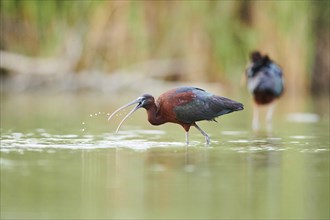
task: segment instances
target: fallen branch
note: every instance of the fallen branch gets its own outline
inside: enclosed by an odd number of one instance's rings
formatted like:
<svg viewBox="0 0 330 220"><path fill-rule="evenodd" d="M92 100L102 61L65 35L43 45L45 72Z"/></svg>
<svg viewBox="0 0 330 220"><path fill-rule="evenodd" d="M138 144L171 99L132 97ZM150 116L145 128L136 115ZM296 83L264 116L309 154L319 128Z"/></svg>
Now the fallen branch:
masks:
<svg viewBox="0 0 330 220"><path fill-rule="evenodd" d="M31 57L11 52L0 50L0 67L6 70L10 73L25 74L36 74L47 75L68 73L73 71L81 55L82 47L80 38L76 35L70 32L64 43L63 47L64 49L63 53L59 57L61 58L47 58Z"/></svg>
<svg viewBox="0 0 330 220"><path fill-rule="evenodd" d="M22 55L10 52L0 51L0 67L6 70L10 73L25 74L39 74L46 75L71 72L74 64L71 63L66 60L62 59L48 58L35 58Z"/></svg>

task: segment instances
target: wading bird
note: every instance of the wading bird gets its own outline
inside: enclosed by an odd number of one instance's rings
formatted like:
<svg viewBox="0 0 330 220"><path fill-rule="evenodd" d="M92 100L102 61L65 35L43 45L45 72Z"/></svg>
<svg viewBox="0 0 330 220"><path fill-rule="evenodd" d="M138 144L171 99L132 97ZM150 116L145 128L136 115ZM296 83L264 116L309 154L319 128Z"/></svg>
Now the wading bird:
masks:
<svg viewBox="0 0 330 220"><path fill-rule="evenodd" d="M141 108L145 108L147 112L149 122L153 125L160 125L169 122L181 125L186 130L186 143L189 144L189 130L192 125L203 134L208 145L210 142L210 138L195 122L205 120L215 121L216 117L236 111L243 110L243 106L241 103L222 97L214 95L198 88L190 87L181 87L170 90L160 95L156 102L153 96L146 94L127 104L121 107L111 114L108 119L109 120L118 112L123 109L132 105L137 104L137 106L130 111L119 124L116 133L118 131L124 121L138 109Z"/></svg>
<svg viewBox="0 0 330 220"><path fill-rule="evenodd" d="M251 62L246 71L247 83L248 89L253 95L254 101L252 126L253 130L259 130L259 106L264 105L269 105L266 116L267 126L268 130L271 130L271 123L274 107L274 100L282 95L284 88L283 84L282 71L280 67L266 55L263 56L260 52L255 51L250 54L250 58Z"/></svg>

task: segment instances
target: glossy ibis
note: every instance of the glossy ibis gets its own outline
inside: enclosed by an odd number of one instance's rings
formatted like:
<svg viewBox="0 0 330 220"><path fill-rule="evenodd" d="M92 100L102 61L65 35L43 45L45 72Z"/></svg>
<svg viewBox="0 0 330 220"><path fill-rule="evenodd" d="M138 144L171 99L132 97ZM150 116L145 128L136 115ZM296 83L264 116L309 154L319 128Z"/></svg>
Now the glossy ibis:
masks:
<svg viewBox="0 0 330 220"><path fill-rule="evenodd" d="M282 70L279 65L270 59L267 55L262 55L259 51L255 51L250 54L250 58L251 62L246 71L247 82L248 90L253 94L254 102L252 127L255 131L259 129L259 106L264 105L269 105L267 112L266 119L269 131L271 128L271 123L274 107L274 103L273 101L281 96L284 90L282 74Z"/></svg>
<svg viewBox="0 0 330 220"><path fill-rule="evenodd" d="M196 127L202 134L205 138L208 145L210 142L210 138L195 122L204 120L215 121L216 117L236 111L243 110L243 106L242 104L224 97L217 96L198 88L190 87L182 87L170 90L164 93L155 101L154 97L148 94L143 95L135 100L121 107L111 114L108 119L109 120L118 112L123 109L132 105L137 104L124 118L119 125L116 132L118 131L124 121L139 108L145 108L147 112L149 122L153 125L160 125L169 122L181 125L186 130L186 143L189 144L189 138L188 133L191 126Z"/></svg>

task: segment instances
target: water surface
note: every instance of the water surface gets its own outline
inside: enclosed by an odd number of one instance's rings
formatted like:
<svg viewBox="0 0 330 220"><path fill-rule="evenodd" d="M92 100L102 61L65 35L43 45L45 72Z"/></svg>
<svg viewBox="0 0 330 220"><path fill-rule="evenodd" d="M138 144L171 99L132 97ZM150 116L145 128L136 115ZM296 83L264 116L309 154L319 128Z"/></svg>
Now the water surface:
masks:
<svg viewBox="0 0 330 220"><path fill-rule="evenodd" d="M82 97L22 97L4 97L2 105L1 145L1 219L29 218L34 219L81 219L159 218L230 219L329 219L329 117L313 109L313 104L300 109L298 114L280 105L275 116L272 133L264 129L259 132L253 132L250 128L251 111L248 105L245 111L225 116L219 119L219 123L203 122L199 124L211 137L211 144L206 146L202 135L192 128L190 135L190 146L185 145L184 129L174 124L153 127L147 123L144 110L140 110L132 119L126 122L119 133L115 134L115 129L123 115L120 115L110 122L106 120L108 114L123 103L109 103L106 98ZM307 118L300 115L305 112L311 114Z"/></svg>

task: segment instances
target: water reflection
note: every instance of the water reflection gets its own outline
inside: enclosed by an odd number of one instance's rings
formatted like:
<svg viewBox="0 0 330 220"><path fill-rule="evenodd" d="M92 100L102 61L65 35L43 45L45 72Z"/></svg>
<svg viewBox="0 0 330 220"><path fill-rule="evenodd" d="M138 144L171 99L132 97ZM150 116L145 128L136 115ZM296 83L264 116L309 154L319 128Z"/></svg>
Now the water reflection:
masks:
<svg viewBox="0 0 330 220"><path fill-rule="evenodd" d="M187 147L184 142L177 142L167 139L173 134L171 130L164 131L139 129L125 130L118 135L111 133L89 134L54 134L45 129L37 129L26 133L20 132L3 132L1 138L1 188L5 193L1 193L2 205L2 217L59 218L156 218L160 216L164 218L253 218L291 218L326 217L329 203L328 189L329 179L329 154L328 137L322 133L315 134L311 132L300 131L297 127L294 132L284 133L251 132L242 130L227 130L210 133L214 137L221 136L221 141L214 138L210 146L205 147L203 137L196 136L197 140ZM173 140L179 139L176 135Z"/></svg>
<svg viewBox="0 0 330 220"><path fill-rule="evenodd" d="M236 146L236 143L226 148L214 147L176 147L168 148L158 147L148 148L143 151L137 151L126 148L119 148L96 151L82 151L81 169L81 187L83 217L105 216L115 218L154 218L159 215L166 218L177 217L225 218L229 216L237 218L247 217L254 218L278 218L302 213L301 216L316 216L319 208L315 207L305 210L303 205L308 201L304 199L297 201L293 198L305 192L305 186L298 187L303 177L315 171L309 170L297 174L295 171L306 164L305 158L300 155L294 162L290 161L296 152L286 152L291 148L284 148L282 138L263 136L256 136L248 140L244 146ZM327 189L323 187L312 190L321 192ZM239 152L242 147L247 149L243 152ZM321 164L318 170L324 169ZM316 187L312 182L310 187ZM241 212L236 212L238 207Z"/></svg>

